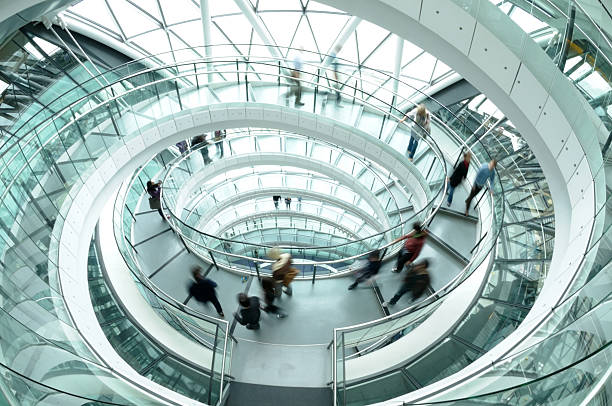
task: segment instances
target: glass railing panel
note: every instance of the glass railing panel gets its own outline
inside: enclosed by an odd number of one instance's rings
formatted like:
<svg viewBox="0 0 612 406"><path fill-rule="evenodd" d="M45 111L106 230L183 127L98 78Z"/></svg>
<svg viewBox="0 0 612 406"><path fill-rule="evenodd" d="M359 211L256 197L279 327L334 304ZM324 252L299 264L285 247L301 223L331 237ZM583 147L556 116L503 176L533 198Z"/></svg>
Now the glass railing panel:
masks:
<svg viewBox="0 0 612 406"><path fill-rule="evenodd" d="M549 264L544 262L526 262L504 263L499 261L494 264L482 294L483 298L493 298L514 305L531 307L535 301L542 287L540 280L545 279Z"/></svg>
<svg viewBox="0 0 612 406"><path fill-rule="evenodd" d="M477 359L482 354L470 346L451 337L447 338L423 356L406 368L406 372L411 375L420 386L424 386L457 372Z"/></svg>
<svg viewBox="0 0 612 406"><path fill-rule="evenodd" d="M335 332L334 350L333 352L334 356L333 365L335 379L334 383L336 406L344 406L346 401L345 368L345 362L346 358L344 336L344 332L337 333Z"/></svg>
<svg viewBox="0 0 612 406"><path fill-rule="evenodd" d="M461 339L477 347L487 351L503 340L508 335L521 323L529 311L529 308L512 306L487 299L480 299L463 321L456 329L454 334Z"/></svg>
<svg viewBox="0 0 612 406"><path fill-rule="evenodd" d="M414 383L414 379L408 374L406 370L401 369L384 376L376 378L360 384L351 384L345 392L346 406L358 406L371 404L402 395L418 389L418 386ZM344 406L343 402L339 404Z"/></svg>

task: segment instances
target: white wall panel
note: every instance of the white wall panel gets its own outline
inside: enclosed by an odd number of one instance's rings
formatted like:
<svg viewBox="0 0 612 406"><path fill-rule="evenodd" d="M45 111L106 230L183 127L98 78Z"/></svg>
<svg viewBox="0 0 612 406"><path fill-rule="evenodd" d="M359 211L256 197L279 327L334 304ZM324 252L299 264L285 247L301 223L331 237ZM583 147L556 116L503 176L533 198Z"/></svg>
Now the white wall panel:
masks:
<svg viewBox="0 0 612 406"><path fill-rule="evenodd" d="M200 126L205 125L211 122L210 112L207 108L203 110L193 111L192 115L194 126Z"/></svg>
<svg viewBox="0 0 612 406"><path fill-rule="evenodd" d="M211 122L215 122L226 121L228 118L228 112L226 108L224 107L214 108L214 106L213 105L210 109Z"/></svg>
<svg viewBox="0 0 612 406"><path fill-rule="evenodd" d="M390 6L399 10L403 11L405 15L417 21L418 21L421 10L423 0L383 0L383 2ZM426 0L425 2L431 1L430 0Z"/></svg>
<svg viewBox="0 0 612 406"><path fill-rule="evenodd" d="M161 123L158 122L158 127L160 134L161 138L169 137L177 132L176 123L171 118L170 120L164 121Z"/></svg>
<svg viewBox="0 0 612 406"><path fill-rule="evenodd" d="M537 79L531 73L524 65L521 65L517 76L512 87L510 95L515 102L523 107L523 111L532 124L536 124L541 114L548 96L547 92Z"/></svg>
<svg viewBox="0 0 612 406"><path fill-rule="evenodd" d="M131 156L126 146L124 145L114 151L113 150L112 158L113 162L114 162L116 167L119 168L125 165L131 158Z"/></svg>
<svg viewBox="0 0 612 406"><path fill-rule="evenodd" d="M486 66L489 75L506 93L510 93L513 84L520 65L520 61L517 56L504 46L502 42L485 27L482 24L478 23L475 30L472 45L469 51L469 58L476 64L480 66Z"/></svg>
<svg viewBox="0 0 612 406"><path fill-rule="evenodd" d="M568 189L573 192L570 195L570 201L572 206L576 205L577 201L581 199L587 189L587 188L591 187L592 192L592 176L589 169L589 163L588 159L584 156L568 183Z"/></svg>
<svg viewBox="0 0 612 406"><path fill-rule="evenodd" d="M577 168L579 163L583 156L582 149L580 148L580 144L575 134L571 133L568 139L557 158L557 161L565 181L567 183Z"/></svg>
<svg viewBox="0 0 612 406"><path fill-rule="evenodd" d="M427 27L442 37L447 39L452 45L463 53L467 55L469 51L476 21L473 17L456 5L448 1L442 0L424 0L422 6L421 11L420 22Z"/></svg>
<svg viewBox="0 0 612 406"><path fill-rule="evenodd" d="M174 120L176 124L176 128L179 132L193 127L193 117L189 114L182 114L181 116L177 117L175 116Z"/></svg>
<svg viewBox="0 0 612 406"><path fill-rule="evenodd" d="M234 119L232 120L242 119L246 117L246 113L245 108L244 106L231 106L227 108L228 115L228 119Z"/></svg>
<svg viewBox="0 0 612 406"><path fill-rule="evenodd" d="M135 156L139 153L145 148L145 144L143 138L140 136L135 136L126 143L127 149L130 155L130 156L134 157Z"/></svg>
<svg viewBox="0 0 612 406"><path fill-rule="evenodd" d="M541 115L540 115L536 125L536 129L541 135L542 139L554 156L558 156L563 146L567 141L572 130L570 124L557 104L552 98L548 98L545 104Z"/></svg>

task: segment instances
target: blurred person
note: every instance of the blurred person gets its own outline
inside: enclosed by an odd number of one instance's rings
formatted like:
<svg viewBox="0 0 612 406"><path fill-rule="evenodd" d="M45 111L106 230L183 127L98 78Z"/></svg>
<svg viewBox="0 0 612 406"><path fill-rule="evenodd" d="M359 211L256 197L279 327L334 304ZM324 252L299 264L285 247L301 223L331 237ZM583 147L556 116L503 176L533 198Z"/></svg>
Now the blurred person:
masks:
<svg viewBox="0 0 612 406"><path fill-rule="evenodd" d="M216 130L214 133L214 139L216 148L216 152L219 158L223 158L224 154L224 141L223 141L226 137L226 131L225 129L223 130Z"/></svg>
<svg viewBox="0 0 612 406"><path fill-rule="evenodd" d="M303 48L301 47L295 54L292 62L293 66L290 73L291 77L290 81L291 85L291 89L284 97L288 98L295 95L295 100L294 105L297 107L304 106L304 103L301 102L302 88L300 77L303 66L302 54Z"/></svg>
<svg viewBox="0 0 612 406"><path fill-rule="evenodd" d="M333 49L329 55L329 62L332 67L332 76L334 81L331 85L331 87L336 89L336 97L335 101L337 106L341 107L340 102L341 104L341 91L340 93L341 84L339 80L339 64L337 56L340 51L342 47L341 45L336 45ZM327 102L327 98L323 98L323 107L325 107Z"/></svg>
<svg viewBox="0 0 612 406"><path fill-rule="evenodd" d="M275 314L277 318L283 318L288 315L279 307L273 304L276 297L276 287L277 283L272 277L266 276L261 278L261 283L262 289L264 293L264 297L265 307L262 309L266 312Z"/></svg>
<svg viewBox="0 0 612 406"><path fill-rule="evenodd" d="M468 197L465 201L466 205L465 214L467 217L469 213L469 208L472 200L482 189L486 184L489 180L489 188L491 195L493 192L493 185L495 174L495 169L497 162L494 158L488 163L482 164L477 173L470 193Z"/></svg>
<svg viewBox="0 0 612 406"><path fill-rule="evenodd" d="M270 258L275 260L271 267L272 271L272 277L276 282L275 293L276 297L280 297L283 291L290 296L292 295L292 290L291 283L295 277L299 272L296 268L292 267L292 256L288 253L281 253L279 248L272 248L268 254Z"/></svg>
<svg viewBox="0 0 612 406"><path fill-rule="evenodd" d="M191 270L195 282L192 283L189 289L189 293L199 302L204 303L211 302L215 308L220 318L224 318L224 314L220 303L216 295L215 289L218 285L210 279L203 277L201 273L201 266L194 266Z"/></svg>
<svg viewBox="0 0 612 406"><path fill-rule="evenodd" d="M424 104L419 104L414 114L406 114L400 121L401 124L410 116L412 116L414 122L411 127L411 135L407 150L409 160L412 161L416 151L420 137L424 138L431 132L430 123L430 114L427 110Z"/></svg>
<svg viewBox="0 0 612 406"><path fill-rule="evenodd" d="M368 255L368 264L357 273L357 277L353 283L348 287L348 290L351 290L358 286L359 283L366 281L376 275L379 271L381 266L380 253L377 249Z"/></svg>
<svg viewBox="0 0 612 406"><path fill-rule="evenodd" d="M297 210L301 210L302 198L300 195L297 199Z"/></svg>
<svg viewBox="0 0 612 406"><path fill-rule="evenodd" d="M238 293L238 300L240 307L239 311L233 314L238 323L247 327L247 329L253 330L257 330L261 327L259 323L260 317L260 303L259 298L255 296L249 297L244 293Z"/></svg>
<svg viewBox="0 0 612 406"><path fill-rule="evenodd" d="M281 199L281 196L277 195L274 195L273 198L274 205L276 209L279 209L279 203Z"/></svg>
<svg viewBox="0 0 612 406"><path fill-rule="evenodd" d="M205 166L206 165L212 162L209 156L208 143L206 139L206 134L196 136L191 139L191 145L192 149L195 149L201 147L200 150Z"/></svg>
<svg viewBox="0 0 612 406"><path fill-rule="evenodd" d="M287 211L288 210L290 210L291 206L291 201L292 201L291 197L285 197L285 202Z"/></svg>
<svg viewBox="0 0 612 406"><path fill-rule="evenodd" d="M455 168L452 174L448 179L448 188L447 193L448 195L447 204L450 208L452 202L455 188L466 178L468 172L469 166L471 159L471 152L467 151L469 152L464 153L464 157L463 161L458 164Z"/></svg>
<svg viewBox="0 0 612 406"><path fill-rule="evenodd" d="M398 254L396 265L392 270L392 272L400 272L406 263L409 265L417 258L421 251L427 236L427 231L418 223L413 223L413 231L406 235L398 238L392 242L395 243L405 239L404 245Z"/></svg>
<svg viewBox="0 0 612 406"><path fill-rule="evenodd" d="M395 305L400 298L406 293L410 291L412 292L412 299L413 301L419 298L427 289L431 282L430 276L428 271L429 265L429 259L424 259L414 264L405 276L402 286L388 302L384 302L382 306L387 307L391 305Z"/></svg>
<svg viewBox="0 0 612 406"><path fill-rule="evenodd" d="M176 144L175 144L177 147L180 153L183 154L188 151L188 145L186 140L183 140Z"/></svg>

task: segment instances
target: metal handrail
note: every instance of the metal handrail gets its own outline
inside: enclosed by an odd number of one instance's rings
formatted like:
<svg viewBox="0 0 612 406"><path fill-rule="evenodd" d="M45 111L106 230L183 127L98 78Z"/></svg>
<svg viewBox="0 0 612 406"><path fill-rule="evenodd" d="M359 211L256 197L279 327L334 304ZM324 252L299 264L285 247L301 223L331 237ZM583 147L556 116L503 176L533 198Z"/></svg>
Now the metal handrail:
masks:
<svg viewBox="0 0 612 406"><path fill-rule="evenodd" d="M401 222L394 226L375 234L345 243L327 246L313 247L307 247L310 249L329 249L344 246L353 243L361 242L367 239L380 236L395 229L404 225L408 221L413 218L429 205L429 202L423 209L408 219ZM230 243L243 243L243 242L216 236L197 229L187 224L168 207L168 210L174 219L194 231L207 237ZM189 154L185 154L176 158L172 163L173 167L166 174L163 179L163 184L174 168L175 168L192 153L202 148L205 148L216 143L217 142L201 146L195 149ZM262 248L273 248L273 246L263 244L249 243L251 245ZM391 196L393 196L385 182L379 177L379 179ZM343 151L357 159L354 155L346 151ZM160 198L161 197L163 201L163 187ZM394 198L396 203L396 207L399 211L399 206ZM438 194L431 200L434 201ZM282 248L293 248L291 247L279 247ZM220 143L224 141L216 141Z"/></svg>

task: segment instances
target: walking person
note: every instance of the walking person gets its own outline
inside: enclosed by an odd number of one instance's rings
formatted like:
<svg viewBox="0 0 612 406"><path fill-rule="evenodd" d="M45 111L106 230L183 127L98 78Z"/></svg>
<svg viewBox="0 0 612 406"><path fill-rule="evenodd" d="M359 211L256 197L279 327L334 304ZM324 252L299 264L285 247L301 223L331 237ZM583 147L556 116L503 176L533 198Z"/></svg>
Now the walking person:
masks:
<svg viewBox="0 0 612 406"><path fill-rule="evenodd" d="M405 277L401 287L389 301L383 303L384 308L391 305L395 305L400 298L406 293L410 291L412 292L412 299L413 301L422 296L431 282L428 269L429 265L428 259L424 259L416 263L415 263Z"/></svg>
<svg viewBox="0 0 612 406"><path fill-rule="evenodd" d="M277 195L274 195L273 198L274 205L276 209L279 209L279 203L281 199L281 196Z"/></svg>
<svg viewBox="0 0 612 406"><path fill-rule="evenodd" d="M471 153L469 151L463 154L464 159L455 168L452 174L448 180L448 188L447 192L448 196L447 200L447 204L450 208L452 202L455 188L466 178L468 172L469 166L471 159Z"/></svg>
<svg viewBox="0 0 612 406"><path fill-rule="evenodd" d="M337 106L340 107L341 99L341 91L340 93L341 84L339 80L339 64L337 56L341 49L341 45L336 45L332 51L329 55L329 62L332 67L332 74L334 81L331 86L336 89L336 96L335 101ZM329 97L328 93L328 97L323 99L323 108L327 107L326 106L327 100Z"/></svg>
<svg viewBox="0 0 612 406"><path fill-rule="evenodd" d="M413 231L406 235L399 238L392 242L395 243L405 239L404 245L398 254L396 265L391 272L400 273L406 263L411 264L419 255L425 242L427 235L427 231L423 229L419 223L413 223Z"/></svg>
<svg viewBox="0 0 612 406"><path fill-rule="evenodd" d="M233 314L238 323L245 326L250 330L257 330L261 327L259 323L260 317L260 303L259 298L255 296L249 297L244 293L238 293L238 300L240 307L239 311Z"/></svg>
<svg viewBox="0 0 612 406"><path fill-rule="evenodd" d="M276 292L276 281L271 277L267 276L261 278L261 283L262 289L264 293L264 297L265 307L262 309L266 312L275 314L277 318L283 318L288 315L278 306L274 305L274 301L276 297L275 290Z"/></svg>
<svg viewBox="0 0 612 406"><path fill-rule="evenodd" d="M283 291L290 296L292 295L292 289L291 284L293 280L299 272L296 268L292 267L292 256L288 253L281 253L278 248L272 248L268 254L271 259L275 259L275 261L272 265L272 276L276 283L275 293L276 297L280 297Z"/></svg>
<svg viewBox="0 0 612 406"><path fill-rule="evenodd" d="M297 199L297 209L298 211L301 210L302 198L300 195Z"/></svg>
<svg viewBox="0 0 612 406"><path fill-rule="evenodd" d="M183 140L176 144L176 145L179 150L180 153L183 154L188 151L188 145L186 140Z"/></svg>
<svg viewBox="0 0 612 406"><path fill-rule="evenodd" d="M286 197L285 199L286 209L289 210L291 209L291 201L292 201L291 197Z"/></svg>
<svg viewBox="0 0 612 406"><path fill-rule="evenodd" d="M300 78L303 67L302 54L301 56L302 47L300 50L296 52L293 61L293 68L290 73L291 77L290 81L291 83L291 89L285 96L287 99L295 94L295 101L294 103L295 107L305 106L301 101L302 87Z"/></svg>
<svg viewBox="0 0 612 406"><path fill-rule="evenodd" d="M205 166L213 161L209 158L208 144L206 138L206 134L202 134L204 135L199 135L192 138L191 143L192 149L195 149L201 146L200 150Z"/></svg>
<svg viewBox="0 0 612 406"><path fill-rule="evenodd" d="M412 124L411 135L407 150L408 158L411 162L413 160L419 141L419 137L425 138L431 132L430 123L430 114L427 110L424 104L419 104L414 115L412 115L414 123ZM408 114L401 119L399 123L403 123L409 116Z"/></svg>
<svg viewBox="0 0 612 406"><path fill-rule="evenodd" d="M348 287L348 291L354 289L358 284L367 280L371 278L376 275L379 271L381 266L380 254L377 249L369 254L368 259L368 264L357 273L357 277L353 283Z"/></svg>
<svg viewBox="0 0 612 406"><path fill-rule="evenodd" d="M201 267L197 266L194 266L191 271L195 282L193 282L189 289L189 293L199 302L204 303L211 302L215 308L220 318L224 318L224 314L220 303L216 295L215 289L218 285L210 279L203 277L201 273Z"/></svg>
<svg viewBox="0 0 612 406"><path fill-rule="evenodd" d="M216 148L216 152L219 158L223 158L224 154L224 140L226 136L226 130L216 130L214 134L214 139Z"/></svg>
<svg viewBox="0 0 612 406"><path fill-rule="evenodd" d="M487 181L489 181L489 188L491 195L493 192L493 185L495 174L494 170L496 166L497 162L494 158L488 163L484 163L479 169L477 173L470 193L468 197L465 201L466 205L465 214L467 217L469 213L469 208L472 200L480 191L485 186Z"/></svg>
<svg viewBox="0 0 612 406"><path fill-rule="evenodd" d="M151 210L157 209L157 210L161 217L164 221L168 219L164 214L161 208L161 188L162 180L155 183L151 180L147 181L146 190L150 197L149 200L149 206Z"/></svg>

